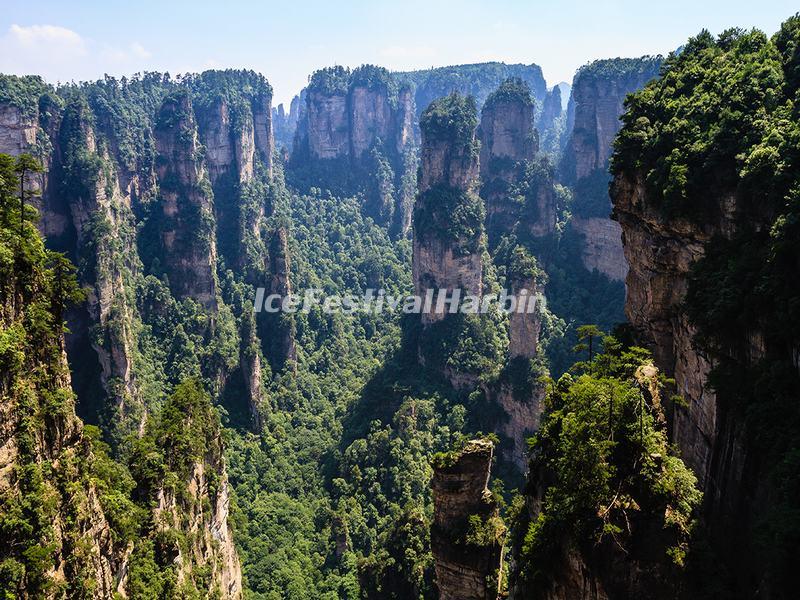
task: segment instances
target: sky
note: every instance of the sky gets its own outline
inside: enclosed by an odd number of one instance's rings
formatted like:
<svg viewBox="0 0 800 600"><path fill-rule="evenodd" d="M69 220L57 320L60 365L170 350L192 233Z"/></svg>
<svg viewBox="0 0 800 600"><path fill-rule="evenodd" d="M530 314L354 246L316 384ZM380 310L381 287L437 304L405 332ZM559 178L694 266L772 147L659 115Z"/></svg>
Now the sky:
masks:
<svg viewBox="0 0 800 600"><path fill-rule="evenodd" d="M280 2L139 0L135 2L3 0L0 10L0 73L38 74L51 82L96 79L106 74L121 76L147 70L169 71L172 75L214 68L249 68L263 73L274 87L274 104L286 103L304 86L313 70L337 64L353 67L366 63L378 64L397 71L495 60L540 65L549 86L564 81L571 82L575 69L594 59L669 53L705 27L715 34L729 27L758 28L773 34L784 20L800 9L796 1L738 2L734 0L616 1L510 0L445 2L437 0L362 1L284 0Z"/></svg>

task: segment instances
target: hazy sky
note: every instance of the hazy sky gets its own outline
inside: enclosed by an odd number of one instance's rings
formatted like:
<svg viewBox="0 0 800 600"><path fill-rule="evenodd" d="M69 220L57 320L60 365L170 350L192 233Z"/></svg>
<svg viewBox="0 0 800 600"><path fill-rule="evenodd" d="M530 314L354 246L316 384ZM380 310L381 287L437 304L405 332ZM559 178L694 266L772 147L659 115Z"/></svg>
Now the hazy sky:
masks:
<svg viewBox="0 0 800 600"><path fill-rule="evenodd" d="M730 26L757 27L771 33L799 8L797 1L740 2L715 0L656 2L619 0L614 2L549 0L542 2L511 0L443 2L435 0L364 1L284 0L280 2L119 1L4 0L0 14L0 72L22 74L37 73L51 82L100 78L104 73L123 75L143 70L168 70L171 74L223 67L251 68L263 73L275 88L275 104L287 101L305 85L309 74L318 68L335 64L354 66L371 62L395 70L494 60L540 64L549 85L571 79L577 67L593 59L669 52L704 27L716 34Z"/></svg>

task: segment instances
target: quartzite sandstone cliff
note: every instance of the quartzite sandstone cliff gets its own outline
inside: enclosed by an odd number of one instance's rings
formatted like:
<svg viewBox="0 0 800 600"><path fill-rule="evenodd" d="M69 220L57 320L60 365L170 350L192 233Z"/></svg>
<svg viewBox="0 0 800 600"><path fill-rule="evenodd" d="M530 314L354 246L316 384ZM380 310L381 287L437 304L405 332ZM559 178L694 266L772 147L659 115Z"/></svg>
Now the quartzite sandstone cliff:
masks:
<svg viewBox="0 0 800 600"><path fill-rule="evenodd" d="M463 450L435 465L432 485L434 500L434 519L431 529L431 546L435 562L437 584L441 600L494 600L498 598L502 574L504 529L499 519L497 505L487 486L493 457L493 444L485 440L474 440L467 443ZM482 533L471 537L468 532L476 534L479 529Z"/></svg>
<svg viewBox="0 0 800 600"><path fill-rule="evenodd" d="M662 58L644 57L640 59L612 59L596 61L581 68L576 75L572 87L571 106L573 113L569 137L561 169L564 180L573 185L575 200L572 228L584 238L582 257L585 267L590 270L596 269L614 280L624 280L628 269L622 249L621 231L617 223L609 219L611 207L607 192L609 160L613 150L613 140L621 128L620 116L624 110L624 100L628 94L639 89L658 74Z"/></svg>

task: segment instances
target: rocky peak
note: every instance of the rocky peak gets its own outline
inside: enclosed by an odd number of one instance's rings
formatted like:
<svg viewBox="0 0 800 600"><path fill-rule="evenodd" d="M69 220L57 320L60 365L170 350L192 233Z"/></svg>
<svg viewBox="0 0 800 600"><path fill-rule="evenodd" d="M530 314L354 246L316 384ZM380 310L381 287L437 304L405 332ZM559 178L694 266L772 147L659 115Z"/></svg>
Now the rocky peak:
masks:
<svg viewBox="0 0 800 600"><path fill-rule="evenodd" d="M242 593L241 570L238 556L234 547L232 531L228 521L230 505L229 484L223 454L223 445L219 424L208 399L201 406L184 401L185 390L195 384L183 383L168 402L181 411L173 416L170 404L160 419L156 442L167 449L173 446L173 428L179 424L170 422L174 418L180 419L179 426L195 434L191 442L204 450L203 454L183 464L188 457L181 456L176 452L166 457L166 467L173 475L183 479L177 486L167 485L151 491L155 496L153 522L161 532L182 531L190 542L186 544L165 544L175 566L179 585L191 584L195 588L208 590L209 594L231 599L241 598ZM205 581L201 573L205 569L211 576Z"/></svg>
<svg viewBox="0 0 800 600"><path fill-rule="evenodd" d="M581 68L575 76L572 88L572 98L574 102L574 121L571 140L568 147L573 161L570 176L575 179L586 177L597 169L606 170L613 148L613 141L621 126L620 117L624 109L624 101L628 94L642 88L649 81L658 75L662 56L631 59L611 59L595 61Z"/></svg>
<svg viewBox="0 0 800 600"><path fill-rule="evenodd" d="M480 295L482 288L481 244L483 228L483 213L480 200L475 193L478 182L478 143L475 136L477 118L474 100L455 94L434 102L423 114L421 120L422 142L418 194L414 209L413 275L417 294L423 296L429 290L447 290L460 289L462 294ZM453 211L463 209L470 222L455 225L452 220ZM423 314L423 323L429 323L441 319L444 314L433 311Z"/></svg>
<svg viewBox="0 0 800 600"><path fill-rule="evenodd" d="M271 89L261 91L252 98L251 103L255 147L259 157L266 167L269 176L272 176L273 164L273 153L275 148L274 131L274 125L272 119L271 106L272 100ZM242 164L241 159L239 164Z"/></svg>
<svg viewBox="0 0 800 600"><path fill-rule="evenodd" d="M531 160L538 149L538 135L534 127L534 101L529 89L521 79L509 79L490 95L482 108L479 135L481 142L481 176L492 173L492 159L506 159L513 161Z"/></svg>
<svg viewBox="0 0 800 600"><path fill-rule="evenodd" d="M285 297L292 294L290 255L288 245L288 230L284 227L279 227L274 233L270 241L269 247L270 277L270 293ZM273 368L281 368L290 362L294 363L297 359L295 342L292 325L284 324L280 327L275 327L271 345L272 349L270 356Z"/></svg>
<svg viewBox="0 0 800 600"><path fill-rule="evenodd" d="M253 177L253 163L255 148L254 131L252 118L243 120L234 129L228 103L225 99L217 99L206 111L198 112L199 130L205 150L205 157L211 182L214 184L231 169L235 169L235 177L238 182L244 183Z"/></svg>
<svg viewBox="0 0 800 600"><path fill-rule="evenodd" d="M557 84L548 92L544 99L543 104L542 111L537 124L538 129L543 132L552 129L557 119L561 117L563 112L563 108L561 92L561 88Z"/></svg>
<svg viewBox="0 0 800 600"><path fill-rule="evenodd" d="M534 102L528 86L521 79L509 79L488 97L481 113L481 122L478 132L481 142L480 160L481 180L481 195L486 202L487 224L490 246L494 245L503 234L511 233L516 226L537 237L553 232L555 225L555 200L552 177L544 165L532 165L538 150L538 134L534 126Z"/></svg>
<svg viewBox="0 0 800 600"><path fill-rule="evenodd" d="M541 326L539 309L533 312L511 312L509 319L509 358L512 360L519 357L530 359L536 357ZM544 291L543 283L544 278L533 257L518 246L509 269L508 282L514 296L520 298L534 296Z"/></svg>
<svg viewBox="0 0 800 600"><path fill-rule="evenodd" d="M422 140L421 153L421 165L419 181L419 192L424 193L436 186L446 186L464 192L473 190L477 183L479 161L478 156L479 145L476 139L475 130L477 123L475 101L470 97L453 94L434 102L423 112L420 122Z"/></svg>
<svg viewBox="0 0 800 600"><path fill-rule="evenodd" d="M542 307L534 303L530 311L527 304L524 312L512 311L509 316L508 329L509 340L506 371L508 377L502 378L487 390L487 397L494 399L505 412L507 417L499 422L498 431L512 443L502 451L502 458L515 466L522 475L526 472L528 457L527 439L538 430L544 405L544 387L538 384L532 385L526 383L532 359L536 357L539 350L539 339L541 328ZM545 277L536 260L523 246L517 246L507 267L506 285L517 301L538 302L537 295L543 293Z"/></svg>
<svg viewBox="0 0 800 600"><path fill-rule="evenodd" d="M298 138L297 144L306 143L311 160L328 160L350 157L354 164L365 161L369 151L377 145L382 145L385 152L398 157L414 143L413 119L414 115L413 92L406 86L400 86L386 69L370 65L364 65L352 71L339 67L328 68L315 72L305 92L306 111L298 111L298 119L306 121L299 130L305 140ZM302 152L302 148L294 148L298 152Z"/></svg>
<svg viewBox="0 0 800 600"><path fill-rule="evenodd" d="M256 155L264 165L269 176L272 171L272 156L274 148L271 102L272 89L263 77L251 72L240 73L208 71L193 79L191 85L202 99L202 103L194 105L200 137L205 149L205 158L211 183L216 184L221 177L227 176L239 184L253 179ZM214 93L206 97L204 88L214 88Z"/></svg>
<svg viewBox="0 0 800 600"><path fill-rule="evenodd" d="M315 72L307 90L307 124L305 128L309 152L312 159L333 159L349 155L350 149L349 122L347 104L349 71L341 67L334 67Z"/></svg>
<svg viewBox="0 0 800 600"><path fill-rule="evenodd" d="M180 90L165 99L159 111L155 133L157 154L156 166L160 187L160 206L163 220L160 224L164 268L168 274L172 290L179 298L190 297L207 307L215 307L217 300L216 264L216 245L210 224L213 213L213 194L209 186L204 163L197 158L201 155L196 123L189 94Z"/></svg>
<svg viewBox="0 0 800 600"><path fill-rule="evenodd" d="M361 159L368 150L379 140L388 140L393 122L393 104L397 104L397 91L395 86L391 86L391 80L385 79L379 77L380 72L377 68L363 67L354 72L351 78L349 92L350 126L351 151L354 159Z"/></svg>
<svg viewBox="0 0 800 600"><path fill-rule="evenodd" d="M86 312L104 334L93 338L91 343L99 361L102 385L114 402L112 414L117 433L124 435L141 427L146 414L132 368L136 344L131 324L135 308L119 300L129 292L132 278L141 270L133 236L129 233L133 224L130 193L120 188L120 182L110 167L112 159L104 145L99 145L88 108L83 102L75 100L65 107L56 141L54 167L61 176L42 199L46 211L51 212L57 206L64 207L76 239L74 251L78 259L94 266L83 282L87 290ZM121 257L114 257L103 249L112 244L122 249Z"/></svg>
<svg viewBox="0 0 800 600"><path fill-rule="evenodd" d="M304 93L305 109L298 111L298 120L287 176L301 187L325 187L338 194L364 194L366 214L382 224L391 225L394 231L405 235L410 219L410 200L413 196L413 175L416 171L413 93L385 69L371 65L364 65L351 71L342 67L325 68L314 73Z"/></svg>
<svg viewBox="0 0 800 600"><path fill-rule="evenodd" d="M498 597L502 573L504 528L499 517L497 505L487 486L493 457L493 444L487 440L471 440L461 451L454 451L434 458L434 475L431 483L434 501L434 519L431 529L431 545L435 563L437 583L441 600L493 600Z"/></svg>
<svg viewBox="0 0 800 600"><path fill-rule="evenodd" d="M624 280L628 267L622 250L621 231L618 225L609 219L611 207L608 191L608 164L613 148L613 141L620 129L625 98L658 75L662 56L633 59L612 59L596 61L581 68L576 75L572 87L571 105L574 115L570 138L560 167L566 180L573 183L574 203L572 228L583 237L582 258L585 267L590 271L596 269L611 279L620 281Z"/></svg>

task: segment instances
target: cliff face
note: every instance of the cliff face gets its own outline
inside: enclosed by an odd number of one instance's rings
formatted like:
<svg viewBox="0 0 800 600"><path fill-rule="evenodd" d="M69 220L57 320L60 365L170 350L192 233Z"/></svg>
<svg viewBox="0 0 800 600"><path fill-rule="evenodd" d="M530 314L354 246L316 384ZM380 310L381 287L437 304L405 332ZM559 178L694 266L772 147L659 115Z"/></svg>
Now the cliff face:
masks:
<svg viewBox="0 0 800 600"><path fill-rule="evenodd" d="M708 375L712 365L709 358L696 350L693 340L696 332L689 322L685 312L679 309L686 295L690 268L704 253L704 246L716 235L731 236L736 230L735 202L730 198L719 205L718 219L699 225L682 218L668 219L648 196L641 180L622 175L614 180L614 216L622 226L625 252L630 266L627 278L626 316L653 350L657 363L675 377L677 390L688 403L688 408L674 411L672 437L681 449L684 459L696 473L703 488L711 476L712 458L720 425L717 400L713 391L708 388Z"/></svg>
<svg viewBox="0 0 800 600"><path fill-rule="evenodd" d="M65 252L79 264L78 279L87 292L86 302L68 313L72 332L66 350L75 376L79 414L100 423L113 451L132 442L129 434L143 435L169 392L190 373L204 376L218 401L225 403L231 381L245 379L244 394L256 426L264 400L263 357L276 332L259 327L242 307L224 299L219 282L217 248L240 252L248 264L228 263L240 283L247 278L289 289L285 229L274 252L267 252L273 232L267 222L279 192L271 181L273 151L269 85L261 77L247 72L210 72L176 81L155 73L121 82L108 78L66 98L34 78L15 81L27 94L0 104L0 150L31 153L43 163L45 172L28 177L28 192L42 195L29 201L41 211L39 226L49 245ZM198 542L181 549L189 580L208 570L223 597L239 597L241 590L239 567L227 520L228 493L219 446L218 454L197 462L185 479L191 502L164 487L157 519L171 520L174 529ZM140 552L140 546L114 547L96 492L88 487L61 511L73 521L62 526L65 537L74 523L90 544L98 598L126 592L130 552ZM71 404L72 417L42 434L41 447L56 444L49 458L26 457L26 463L61 459L69 446L69 461L93 462ZM54 567L54 577L74 585L78 561L65 559ZM283 355L294 357L292 329L279 329ZM9 445L5 465L11 465L18 452ZM70 380L61 378L58 393L67 394ZM14 414L8 412L2 423L14 428ZM67 554L74 542L66 539L61 544Z"/></svg>
<svg viewBox="0 0 800 600"><path fill-rule="evenodd" d="M79 102L68 106L60 123L55 170L63 174L63 180L53 185L44 200L46 214L54 212L49 206L57 195L60 205L66 204L75 236L78 257L93 265L94 281L87 295L87 309L89 317L106 335L93 341L92 346L97 355L101 369L101 385L113 395L115 418L129 422L129 427L141 428L146 418L146 413L133 370L135 347L133 327L135 309L125 299L132 290L132 280L141 270L131 229L134 225L131 203L132 192L139 184L138 178L132 177L127 189L120 189L120 179L112 177L106 169L113 162L107 150L98 146L87 108ZM103 250L112 245L118 246L121 252L117 257Z"/></svg>
<svg viewBox="0 0 800 600"><path fill-rule="evenodd" d="M388 139L393 119L392 110L388 96L388 90L383 87L376 89L371 89L364 84L357 84L352 86L349 93L350 113L350 134L351 152L356 159L362 158L378 139Z"/></svg>
<svg viewBox="0 0 800 600"><path fill-rule="evenodd" d="M409 87L401 87L398 99L398 106L394 121L396 129L396 133L394 137L396 144L396 152L399 154L404 152L416 144L417 141L414 128L415 124L415 113L416 107L413 92Z"/></svg>
<svg viewBox="0 0 800 600"><path fill-rule="evenodd" d="M706 34L690 40L686 52L670 58L661 78L631 100L614 156L613 213L622 226L625 251L630 263L626 312L662 368L674 377L677 391L685 401L672 407L671 436L705 488L704 513L710 543L724 565L725 575L715 574L733 597L781 598L795 593L796 558L798 537L789 515L796 510L796 494L786 495L798 478L785 469L800 438L796 401L800 384L797 313L784 307L796 306L798 262L797 204L798 158L794 146L774 141L796 139L800 126L797 109L791 100L797 93L798 18L794 16L771 39L758 30L715 39ZM695 83L685 94L677 93L674 83L690 75ZM723 117L737 105L742 112L735 126ZM773 82L764 85L754 73L773 72ZM745 104L738 104L742 89L754 90Z"/></svg>
<svg viewBox="0 0 800 600"><path fill-rule="evenodd" d="M563 178L574 185L574 230L585 239L582 254L584 265L588 270L596 269L611 279L623 281L628 268L622 251L621 232L617 224L609 219L611 208L607 190L609 179L607 172L614 139L621 127L620 116L624 109L624 100L628 94L637 90L658 74L662 58L644 57L640 59L613 59L596 61L580 69L573 80L571 100L573 114L570 136L561 166Z"/></svg>
<svg viewBox="0 0 800 600"><path fill-rule="evenodd" d="M230 93L216 94L210 99L202 98L202 104L193 107L196 115L198 136L204 148L203 162L206 166L213 196L214 231L208 233L214 236L216 249L228 263L246 271L255 270L254 264L260 261L251 250L254 245L263 248L265 241L261 239L260 223L266 212L266 202L254 206L247 197L260 180L268 180L272 177L273 159L272 117L270 112L271 92L267 87L252 92L249 98L242 98Z"/></svg>
<svg viewBox="0 0 800 600"><path fill-rule="evenodd" d="M645 57L641 59L612 59L596 61L580 69L576 75L572 87L572 96L574 103L574 119L569 146L573 159L571 175L576 179L584 178L597 169L606 170L613 148L613 141L621 127L620 117L624 109L624 101L627 95L642 88L646 83L658 75L662 59Z"/></svg>
<svg viewBox="0 0 800 600"><path fill-rule="evenodd" d="M434 503L434 519L431 529L431 545L435 563L437 583L441 600L493 600L498 598L502 574L504 529L500 520L496 503L487 487L493 455L493 444L485 440L473 440L454 456L448 456L435 463L432 484Z"/></svg>
<svg viewBox="0 0 800 600"><path fill-rule="evenodd" d="M193 298L205 307L213 309L217 301L216 260L216 245L211 227L213 212L213 197L203 163L196 161L200 148L196 125L189 96L184 93L166 100L160 110L155 135L158 158L156 162L157 176L161 182L159 202L161 213L159 221L161 253L173 293L179 297ZM230 150L229 146L219 145L212 149L218 161L217 175L224 158L232 158L230 151L225 157L225 149Z"/></svg>
<svg viewBox="0 0 800 600"><path fill-rule="evenodd" d="M240 101L231 106L230 100L224 97L218 97L208 105L197 109L198 130L205 150L204 155L211 183L216 185L221 177L228 176L236 183L244 183L251 180L254 174L256 151L270 176L272 169L273 139L272 131L271 96L268 92L262 92L251 99L249 105Z"/></svg>
<svg viewBox="0 0 800 600"><path fill-rule="evenodd" d="M38 126L38 115L23 115L21 108L7 104L0 107L0 123L2 130L0 137L0 151L7 154L16 155L28 151L36 142Z"/></svg>
<svg viewBox="0 0 800 600"><path fill-rule="evenodd" d="M164 554L152 554L154 568L162 569L167 582L175 572L174 591L193 589L220 598L241 598L241 573L228 522L229 494L219 422L207 396L203 398L196 383L194 401L185 401L179 392L156 417L148 418L142 441L149 457L133 465L141 491L152 488L152 461L165 461L154 510L147 501L137 507L129 496L134 485L124 466L113 462L95 437L87 435L75 409L65 351L62 319L66 305L76 297L77 284L65 259L46 257L42 241L30 223L16 241L4 218L2 255L15 248L28 247L31 258L18 257L11 272L6 261L1 267L3 284L0 288L0 336L3 341L2 359L4 367L0 381L0 519L7 544L0 551L4 569L0 577L0 592L22 598L82 597L104 599L141 592L142 579L132 562L152 551L154 538ZM99 456L95 453L95 443L100 445Z"/></svg>
<svg viewBox="0 0 800 600"><path fill-rule="evenodd" d="M509 344L508 355L511 360L520 357L527 359L533 359L537 354L541 322L538 313L522 312L515 312L510 313L509 320ZM542 287L538 281L531 277L514 280L511 286L512 293L517 297L530 296L543 292Z"/></svg>
<svg viewBox="0 0 800 600"><path fill-rule="evenodd" d="M617 222L607 218L597 217L582 217L576 216L570 222L571 226L584 240L581 251L581 255L584 266L589 271L596 270L604 274L610 279L617 281L624 281L628 271L628 262L621 253L622 247L622 230Z"/></svg>
<svg viewBox="0 0 800 600"><path fill-rule="evenodd" d="M510 79L502 84L487 100L482 110L479 132L481 143L480 159L481 195L486 202L487 224L490 245L495 245L502 235L511 233L517 227L522 234L538 237L553 233L556 221L555 202L552 180L546 177L537 177L536 169L532 164L538 149L538 134L534 126L534 101L526 84L520 80Z"/></svg>
<svg viewBox="0 0 800 600"><path fill-rule="evenodd" d="M168 549L171 562L176 566L178 586L189 584L198 589L207 589L211 595L219 593L222 598L240 598L242 594L241 569L228 519L230 503L229 485L223 457L223 447L218 424L202 428L204 455L191 461L186 470L188 474L182 484L182 489L162 487L155 492L156 504L152 519L160 532L178 531L189 540L185 545L175 544ZM190 409L182 418L181 427L192 430L196 427L193 420L200 417ZM206 580L199 574L206 570L211 574Z"/></svg>
<svg viewBox="0 0 800 600"><path fill-rule="evenodd" d="M347 104L347 94L345 90L327 91L312 89L307 93L307 126L308 146L311 156L316 159L333 159L348 156L350 152L350 140Z"/></svg>
<svg viewBox="0 0 800 600"><path fill-rule="evenodd" d="M481 144L481 172L482 176L488 172L491 158L506 158L514 162L532 159L538 149L537 135L534 126L533 101L527 102L522 88L521 95L506 99L501 96L495 101L486 103L481 112L480 134Z"/></svg>
<svg viewBox="0 0 800 600"><path fill-rule="evenodd" d="M401 155L414 142L413 129L414 106L411 91L406 87L399 87L386 70L367 65L351 72L340 68L322 70L315 73L305 93L306 110L299 112L298 119L304 122L295 141L295 152L302 152L305 144L311 160L331 160L351 157L354 163L364 160L368 152L378 143L386 153Z"/></svg>
<svg viewBox="0 0 800 600"><path fill-rule="evenodd" d="M45 167L45 172L32 174L25 183L35 195L45 194L49 178L46 173L52 159L50 154L39 148L39 142L44 139L57 128L57 119L52 122L42 122L38 104L25 107L17 106L10 103L0 103L0 152L14 156L24 153L38 154ZM54 237L62 236L68 227L68 217L63 211L43 210L39 202L40 214L40 229ZM34 203L38 200L34 196Z"/></svg>
<svg viewBox="0 0 800 600"><path fill-rule="evenodd" d="M476 195L478 180L478 155L475 134L475 108L470 99L454 95L436 102L423 114L421 160L418 185L419 191L414 209L413 276L416 294L423 297L429 291L461 289L461 295L480 295L482 291L482 262L480 249L483 223L481 211L471 211L474 222L464 224L463 230L453 227L451 220L452 211L480 205L480 200ZM422 313L422 321L425 326L445 318L445 312L432 310Z"/></svg>
<svg viewBox="0 0 800 600"><path fill-rule="evenodd" d="M129 278L140 270L131 229L133 224L132 197L143 194L151 183L146 176L120 166L118 174L113 173L110 152L115 146L97 145L97 127L104 126L101 118L95 127L87 105L77 99L62 105L43 95L36 104L24 107L4 103L0 108L4 118L0 123L1 151L14 155L29 153L40 159L45 170L30 177L28 186L41 215L38 225L53 247L68 252L86 264L87 301L84 307L71 313L80 322L93 321L104 334L85 342L97 353L100 383L107 390L112 401L111 411L119 418L126 419L134 426L140 426L145 416L132 368L133 345L130 308L123 300L131 290ZM72 351L75 338L89 338L84 329L69 337L67 350ZM119 254L106 253L104 244L113 244L119 249Z"/></svg>
<svg viewBox="0 0 800 600"><path fill-rule="evenodd" d="M63 316L67 305L80 295L69 261L45 251L43 240L28 218L20 223L18 213L9 209L19 207L16 194L18 184L12 157L0 154L0 168L4 182L0 195L0 256L0 389L0 523L4 535L0 552L0 592L3 596L25 598L57 598L69 594L92 598L108 598L119 589L119 575L126 560L125 546L112 530L101 503L104 481L97 469L91 442L75 412L75 397L70 388L70 376L65 353Z"/></svg>
<svg viewBox="0 0 800 600"><path fill-rule="evenodd" d="M474 97L478 108L482 107L488 96L509 78L519 78L527 84L540 108L547 93L546 85L541 69L538 65L510 64L490 62L477 64L457 65L416 71L396 73L396 77L401 81L409 81L414 85L417 114L419 115L434 101L455 92Z"/></svg>
<svg viewBox="0 0 800 600"><path fill-rule="evenodd" d="M736 418L726 398L721 398L710 384L710 373L717 363L697 342L698 332L684 309L693 266L705 256L708 244L716 237L732 238L745 222L750 226L755 221L743 221L734 196L719 198L713 218L701 223L679 217L668 218L647 191L640 174L627 173L616 176L613 184L614 216L622 226L625 255L631 267L627 275L626 316L639 333L643 344L652 349L657 365L675 379L676 390L685 402L685 406L673 406L670 417L670 436L685 463L693 470L705 495L705 513L717 544L724 540L718 554L729 564L739 564L733 577L745 586L758 585L750 578L762 569L760 561L741 563L739 554L731 556L728 544L738 547L752 543L747 534L754 514L762 514L769 502L760 472L764 467L748 439L745 421ZM741 332L745 339L742 352L734 354L741 365L754 364L768 354L761 331L755 329Z"/></svg>
<svg viewBox="0 0 800 600"><path fill-rule="evenodd" d="M365 65L352 71L339 67L325 69L315 72L308 87L304 90L305 110L300 110L288 175L298 187L326 187L339 194L354 194L360 192L365 195L365 212L379 222L391 226L397 232L404 236L409 229L413 178L416 168L413 151L415 144L413 95L408 87L399 85L394 77L384 69L370 65Z"/></svg>

